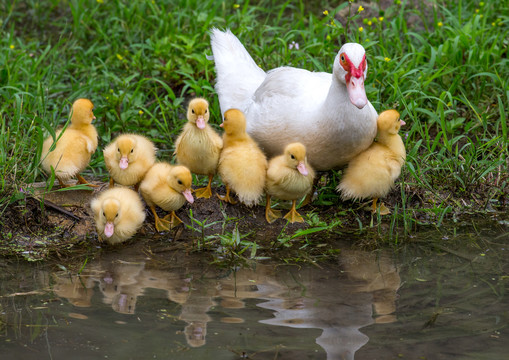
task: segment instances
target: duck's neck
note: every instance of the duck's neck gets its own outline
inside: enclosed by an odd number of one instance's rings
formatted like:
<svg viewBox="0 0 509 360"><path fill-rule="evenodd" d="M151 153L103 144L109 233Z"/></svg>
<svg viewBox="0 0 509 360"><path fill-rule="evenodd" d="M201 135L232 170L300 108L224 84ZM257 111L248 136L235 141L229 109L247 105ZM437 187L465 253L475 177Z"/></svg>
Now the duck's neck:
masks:
<svg viewBox="0 0 509 360"><path fill-rule="evenodd" d="M399 158L402 164L406 157L406 152L404 144L400 135L398 134L392 134L382 133L378 135L378 143L387 146L395 155L398 160Z"/></svg>
<svg viewBox="0 0 509 360"><path fill-rule="evenodd" d="M332 79L330 88L324 103L323 104L323 114L331 114L326 118L336 119L339 112L349 111L351 105L353 107L355 106L351 104L347 90L346 85L342 83L338 80L334 74L332 74Z"/></svg>

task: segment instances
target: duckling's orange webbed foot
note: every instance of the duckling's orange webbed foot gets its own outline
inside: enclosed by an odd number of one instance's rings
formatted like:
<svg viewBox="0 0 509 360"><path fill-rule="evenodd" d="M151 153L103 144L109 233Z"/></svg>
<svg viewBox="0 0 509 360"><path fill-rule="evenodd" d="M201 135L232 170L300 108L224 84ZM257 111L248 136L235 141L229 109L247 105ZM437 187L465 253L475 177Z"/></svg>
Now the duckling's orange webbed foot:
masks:
<svg viewBox="0 0 509 360"><path fill-rule="evenodd" d="M175 211L172 211L171 214L166 215L163 219L169 223L169 228L171 229L184 222L176 215Z"/></svg>
<svg viewBox="0 0 509 360"><path fill-rule="evenodd" d="M226 195L224 196L220 196L218 193L217 195L220 200L227 202L234 205L235 204L238 202L234 200L230 197L230 190L229 186L226 186Z"/></svg>
<svg viewBox="0 0 509 360"><path fill-rule="evenodd" d="M91 184L79 174L76 175L79 184L84 184L91 187L100 187L100 185Z"/></svg>
<svg viewBox="0 0 509 360"><path fill-rule="evenodd" d="M194 192L197 198L205 198L207 199L211 197L212 195L211 187L207 186L208 187L198 188L200 189L195 189Z"/></svg>
<svg viewBox="0 0 509 360"><path fill-rule="evenodd" d="M155 220L155 227L158 232L165 231L169 231L171 227L171 223L168 221L164 219L157 217Z"/></svg>
<svg viewBox="0 0 509 360"><path fill-rule="evenodd" d="M291 209L284 217L284 219L288 220L290 223L299 222L304 222L304 220L302 216L297 212L295 208L296 206L296 200L293 200Z"/></svg>

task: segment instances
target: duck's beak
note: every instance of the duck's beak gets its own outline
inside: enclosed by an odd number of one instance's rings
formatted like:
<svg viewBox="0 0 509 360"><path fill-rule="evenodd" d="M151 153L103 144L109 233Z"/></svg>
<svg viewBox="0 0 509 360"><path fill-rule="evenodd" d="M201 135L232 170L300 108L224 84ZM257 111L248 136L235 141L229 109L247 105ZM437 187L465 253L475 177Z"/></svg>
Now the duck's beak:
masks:
<svg viewBox="0 0 509 360"><path fill-rule="evenodd" d="M107 222L105 226L104 233L105 236L109 238L113 235L114 231L114 224L111 222Z"/></svg>
<svg viewBox="0 0 509 360"><path fill-rule="evenodd" d="M204 129L205 127L205 121L203 116L198 116L197 120L196 121L196 126L200 129Z"/></svg>
<svg viewBox="0 0 509 360"><path fill-rule="evenodd" d="M194 202L194 198L192 194L191 189L187 189L181 193L183 194L183 195L188 202L192 204Z"/></svg>
<svg viewBox="0 0 509 360"><path fill-rule="evenodd" d="M354 105L361 110L367 103L367 97L365 91L364 84L364 80L363 76L357 77L352 76L347 84L347 89L350 101Z"/></svg>
<svg viewBox="0 0 509 360"><path fill-rule="evenodd" d="M302 161L298 163L297 169L302 175L306 176L308 175L308 171L306 167L304 162Z"/></svg>
<svg viewBox="0 0 509 360"><path fill-rule="evenodd" d="M128 161L129 163L127 156L122 156L119 162L119 165L120 169L124 170L128 168Z"/></svg>
<svg viewBox="0 0 509 360"><path fill-rule="evenodd" d="M406 125L406 122L400 119L400 125L402 126Z"/></svg>

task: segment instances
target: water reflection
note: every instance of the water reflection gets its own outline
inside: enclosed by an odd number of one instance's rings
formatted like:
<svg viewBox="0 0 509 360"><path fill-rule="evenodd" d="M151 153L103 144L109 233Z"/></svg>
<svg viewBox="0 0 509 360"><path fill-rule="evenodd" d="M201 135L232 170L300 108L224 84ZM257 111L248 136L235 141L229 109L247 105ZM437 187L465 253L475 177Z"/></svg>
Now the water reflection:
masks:
<svg viewBox="0 0 509 360"><path fill-rule="evenodd" d="M362 328L375 322L385 323L394 321L396 295L400 284L399 274L390 257L383 254L344 250L340 255L338 264L325 270L315 266L300 267L292 266L276 266L259 264L253 269L240 268L236 271L200 270L189 267L173 267L166 270L156 269L147 261L93 261L78 275L70 276L65 272L55 273L53 290L56 295L69 301L72 305L80 308L93 306L94 293L100 294L101 301L119 314L135 315L137 304L149 288L166 291L168 301L181 308L177 318L186 324L180 333L184 335L187 345L193 348L203 347L207 341L207 328L213 320L210 314L211 310L222 313L218 321L235 326L249 320L242 317L238 311L254 301L259 309L271 310L259 323L303 329L321 329L321 335L315 340L327 354L327 359L353 359L355 352L368 341L368 337L361 332ZM236 316L223 316L231 312Z"/></svg>

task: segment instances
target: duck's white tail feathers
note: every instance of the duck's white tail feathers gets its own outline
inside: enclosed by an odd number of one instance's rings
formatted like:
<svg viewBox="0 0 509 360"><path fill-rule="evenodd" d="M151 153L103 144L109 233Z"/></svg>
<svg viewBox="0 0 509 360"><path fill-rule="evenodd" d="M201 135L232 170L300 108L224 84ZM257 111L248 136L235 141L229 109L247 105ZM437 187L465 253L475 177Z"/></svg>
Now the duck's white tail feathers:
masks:
<svg viewBox="0 0 509 360"><path fill-rule="evenodd" d="M228 29L224 32L214 27L211 31L211 44L216 70L216 83L215 87L218 95L222 114L227 110L232 108L236 108L245 112L252 100L252 96L256 90L265 79L266 73L258 66L242 44L234 34Z"/></svg>

